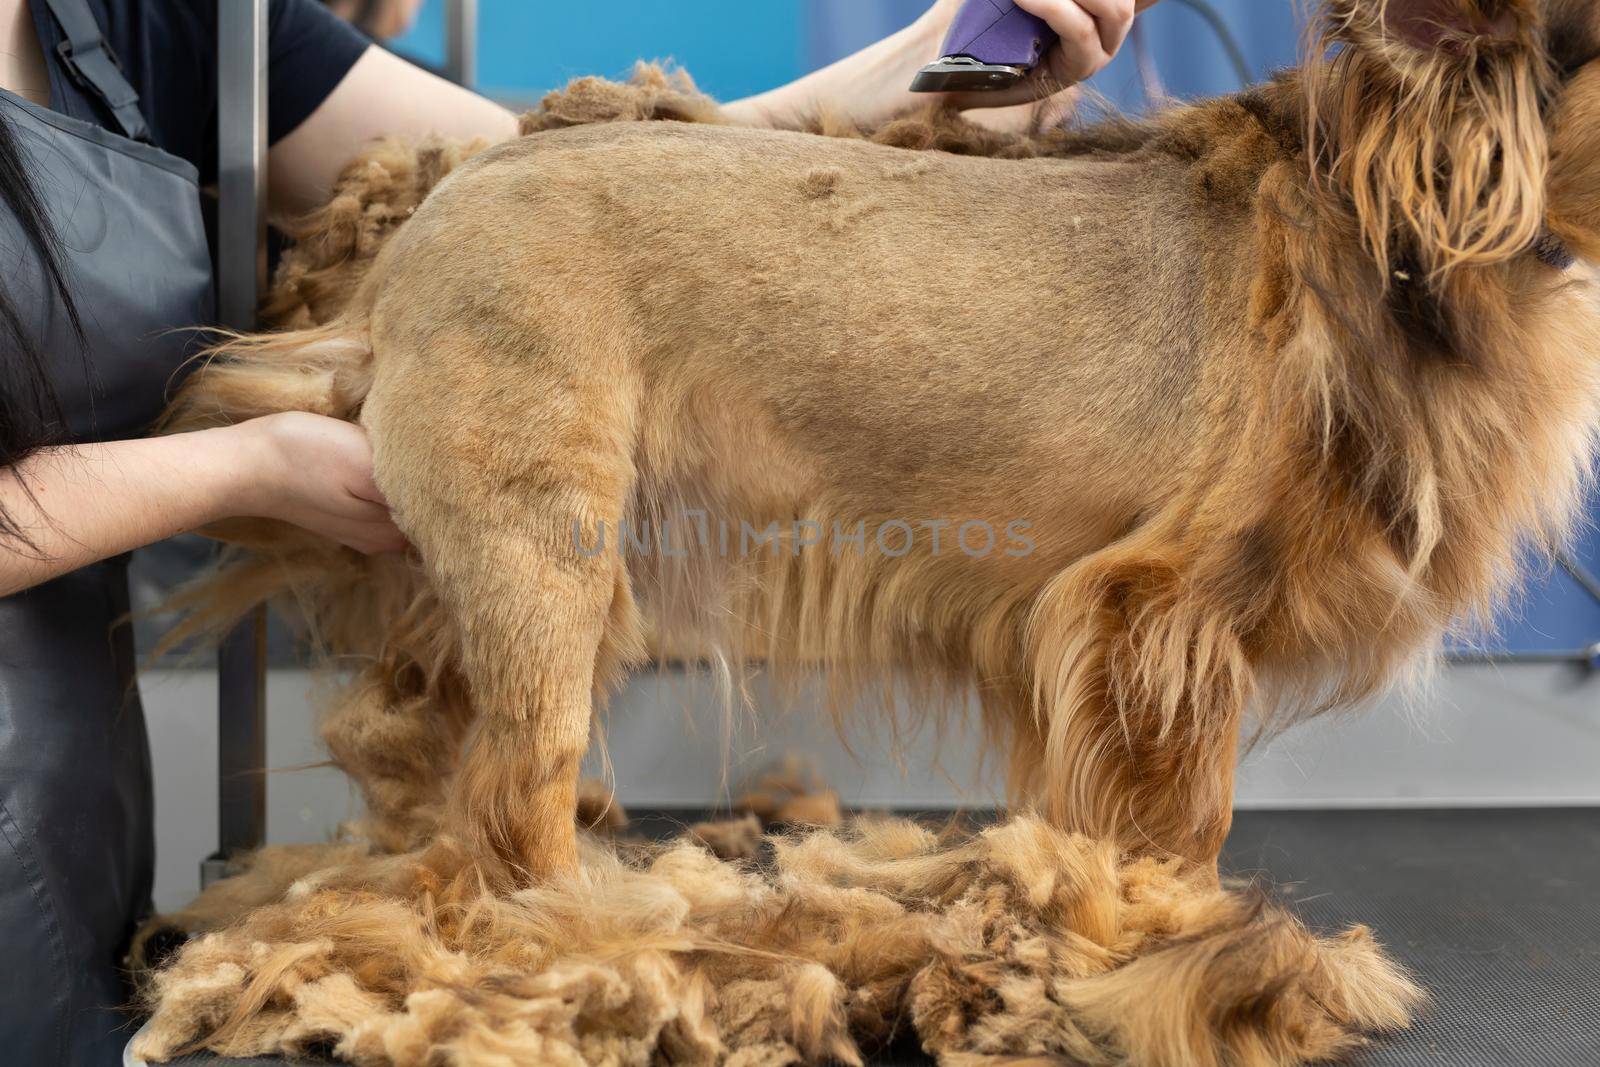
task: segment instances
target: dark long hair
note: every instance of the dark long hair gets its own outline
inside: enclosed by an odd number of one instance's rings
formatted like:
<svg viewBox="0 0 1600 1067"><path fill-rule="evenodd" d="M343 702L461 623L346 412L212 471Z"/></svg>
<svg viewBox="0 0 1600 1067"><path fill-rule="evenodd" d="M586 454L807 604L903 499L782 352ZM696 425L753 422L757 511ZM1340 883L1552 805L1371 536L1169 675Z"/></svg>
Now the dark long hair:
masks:
<svg viewBox="0 0 1600 1067"><path fill-rule="evenodd" d="M41 339L30 330L12 295L0 280L0 470L27 488L16 467L42 449L64 441L67 421L50 378ZM82 353L83 328L61 261L59 236L39 196L9 118L0 113L0 200L16 221L21 234L33 248L63 309ZM29 535L0 503L0 542L34 547Z"/></svg>

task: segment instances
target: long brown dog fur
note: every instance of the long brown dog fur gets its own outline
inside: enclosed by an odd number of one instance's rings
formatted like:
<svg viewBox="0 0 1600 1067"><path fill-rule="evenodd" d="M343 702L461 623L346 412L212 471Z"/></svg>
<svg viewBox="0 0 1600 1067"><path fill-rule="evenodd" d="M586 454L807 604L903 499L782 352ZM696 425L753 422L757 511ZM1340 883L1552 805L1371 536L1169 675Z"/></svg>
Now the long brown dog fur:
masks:
<svg viewBox="0 0 1600 1067"><path fill-rule="evenodd" d="M378 150L310 227L355 261L305 259L287 292L298 329L228 343L180 395L171 425L181 429L294 408L360 420L373 435L378 478L419 560L360 562L288 531L241 523L231 534L261 554L194 598L213 619L263 594L295 590L329 650L371 663L327 737L366 790L380 844L416 848L442 811L447 832L433 847L471 857L470 875L509 885L571 873L578 857L571 810L597 698L644 655L646 623L716 646L726 661L826 666L844 694L892 675L927 690L975 685L991 735L1010 739L1010 788L1054 824L1139 850L1212 862L1227 832L1238 737L1252 708L1265 729L1375 694L1430 651L1453 621L1485 614L1514 577L1522 541L1553 545L1567 533L1592 461L1600 393L1590 261L1600 251L1600 13L1578 0L1332 0L1309 65L1246 93L1089 129L1010 138L923 116L853 139L726 127L710 104L660 79L633 91L588 82L534 115L523 138L482 152ZM1030 555L938 553L921 537L906 555L791 545L755 554L625 557L615 531L698 511L738 529L804 522L824 531L903 519L1030 523ZM1535 254L1549 234L1580 258L1566 271ZM349 191L378 179L394 182L393 211ZM691 120L593 124L595 117Z"/></svg>

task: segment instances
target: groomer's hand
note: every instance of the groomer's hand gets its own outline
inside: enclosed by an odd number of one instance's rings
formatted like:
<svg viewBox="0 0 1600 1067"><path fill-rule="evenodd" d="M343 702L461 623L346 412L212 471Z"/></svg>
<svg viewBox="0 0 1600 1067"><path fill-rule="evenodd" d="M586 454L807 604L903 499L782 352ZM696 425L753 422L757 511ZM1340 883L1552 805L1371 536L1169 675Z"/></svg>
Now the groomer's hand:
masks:
<svg viewBox="0 0 1600 1067"><path fill-rule="evenodd" d="M948 94L952 105L965 110L1011 106L1034 101L1085 81L1108 65L1128 38L1136 13L1153 5L1157 0L1015 0L1016 6L1046 21L1061 39L1026 81L1006 91ZM962 4L962 0L939 0L927 14L945 33Z"/></svg>
<svg viewBox="0 0 1600 1067"><path fill-rule="evenodd" d="M1015 0L1018 7L1043 19L1061 38L1060 43L1049 52L1038 73L1063 85L1078 84L1107 66L1122 46L1131 30L1138 7L1134 0Z"/></svg>
<svg viewBox="0 0 1600 1067"><path fill-rule="evenodd" d="M391 519L387 504L374 481L372 448L363 428L340 420L302 412L291 412L257 418L234 428L251 439L250 453L258 464L256 485L238 509L241 514L253 514L289 522L367 554L402 550L407 542Z"/></svg>
<svg viewBox="0 0 1600 1067"><path fill-rule="evenodd" d="M940 98L935 94L914 94L908 89L919 68L940 58L938 53L962 0L938 0L911 25L827 67L772 90L724 105L724 115L740 124L800 129L824 114L872 128L899 115L922 109ZM1130 30L1135 11L1148 7L1156 0L1016 0L1021 7L1044 18L1061 36L1062 42L1024 83L1004 92L945 94L944 103L958 109L986 109L988 117L968 116L993 127L1019 129L1055 122L1071 112L1074 98L1070 87L1102 68L1121 45Z"/></svg>
<svg viewBox="0 0 1600 1067"><path fill-rule="evenodd" d="M304 412L267 416L235 425L139 439L71 445L45 450L0 473L0 506L15 519L23 537L0 537L0 596L10 595L86 565L179 534L238 517L266 517L286 521L366 553L398 551L406 544L373 480L371 447L361 427Z"/></svg>

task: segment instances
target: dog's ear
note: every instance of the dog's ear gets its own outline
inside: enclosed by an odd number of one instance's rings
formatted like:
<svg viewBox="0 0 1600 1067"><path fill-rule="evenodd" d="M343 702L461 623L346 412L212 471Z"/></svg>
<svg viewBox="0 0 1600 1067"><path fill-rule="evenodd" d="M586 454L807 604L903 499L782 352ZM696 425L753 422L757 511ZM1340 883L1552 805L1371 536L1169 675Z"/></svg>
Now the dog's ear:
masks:
<svg viewBox="0 0 1600 1067"><path fill-rule="evenodd" d="M1510 42L1515 40L1522 26L1523 11L1519 5L1501 0L1388 0L1379 4L1382 24L1389 35L1395 39L1421 49L1459 48L1477 41Z"/></svg>

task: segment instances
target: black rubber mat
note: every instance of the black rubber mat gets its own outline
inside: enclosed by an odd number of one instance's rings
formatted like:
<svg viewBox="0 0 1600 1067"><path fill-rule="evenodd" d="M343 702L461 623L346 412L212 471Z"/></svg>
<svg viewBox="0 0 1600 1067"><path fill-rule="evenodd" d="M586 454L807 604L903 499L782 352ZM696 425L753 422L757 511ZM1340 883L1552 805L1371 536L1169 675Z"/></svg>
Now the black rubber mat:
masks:
<svg viewBox="0 0 1600 1067"><path fill-rule="evenodd" d="M1415 973L1434 998L1413 1030L1377 1041L1344 1062L1358 1067L1600 1067L1600 811L1596 810L1519 810L1511 811L1328 812L1240 813L1225 856L1228 869L1272 883L1310 925L1329 930L1364 922ZM233 1061L190 1056L186 1067L267 1067L282 1061ZM642 820L647 827L681 826L681 817ZM925 1063L911 1050L894 1066Z"/></svg>
<svg viewBox="0 0 1600 1067"><path fill-rule="evenodd" d="M1436 812L1241 813L1225 855L1232 871L1264 871L1309 924L1330 929L1364 922L1418 978L1434 999L1411 1031L1376 1043L1349 1061L1355 1067L1590 1067L1600 1066L1600 810L1460 811Z"/></svg>

